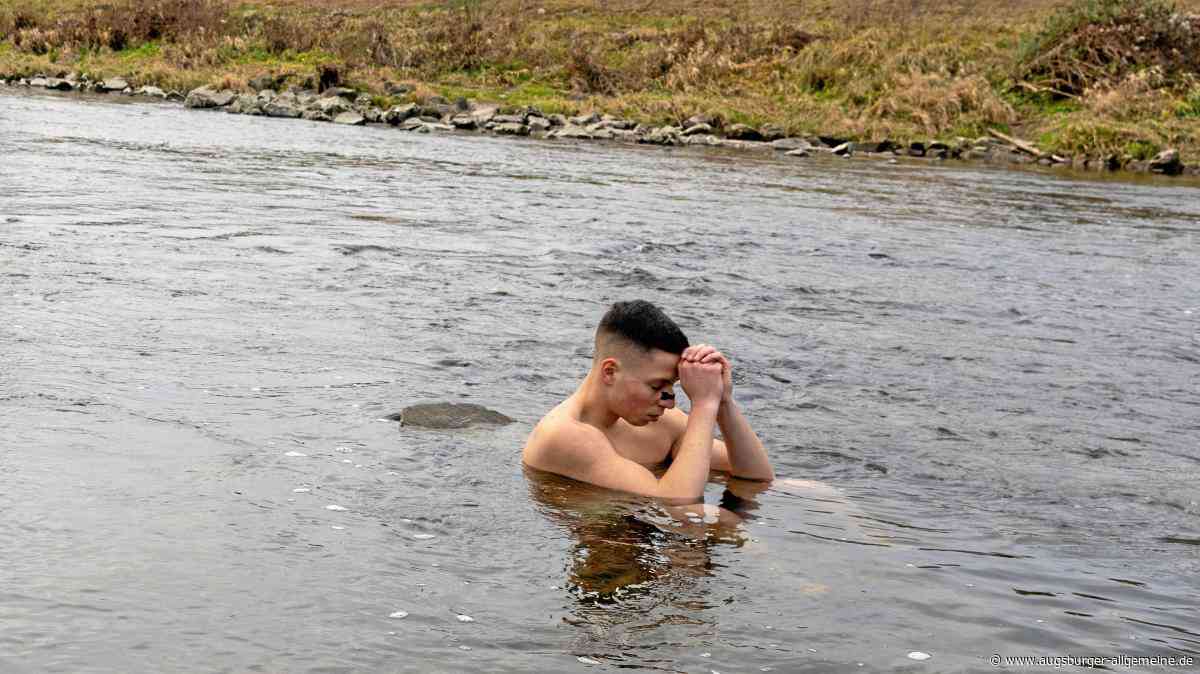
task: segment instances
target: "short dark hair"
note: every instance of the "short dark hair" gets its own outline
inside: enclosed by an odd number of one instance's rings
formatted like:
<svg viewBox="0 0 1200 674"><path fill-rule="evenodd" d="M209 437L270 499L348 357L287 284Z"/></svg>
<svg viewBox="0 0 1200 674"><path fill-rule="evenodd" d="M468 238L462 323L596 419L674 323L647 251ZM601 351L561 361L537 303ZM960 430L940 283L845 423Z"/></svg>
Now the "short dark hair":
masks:
<svg viewBox="0 0 1200 674"><path fill-rule="evenodd" d="M620 337L648 352L653 349L658 349L669 353L680 354L689 346L689 341L678 325L656 306L644 300L615 302L602 318L596 332L596 338L598 351L602 336L609 335Z"/></svg>

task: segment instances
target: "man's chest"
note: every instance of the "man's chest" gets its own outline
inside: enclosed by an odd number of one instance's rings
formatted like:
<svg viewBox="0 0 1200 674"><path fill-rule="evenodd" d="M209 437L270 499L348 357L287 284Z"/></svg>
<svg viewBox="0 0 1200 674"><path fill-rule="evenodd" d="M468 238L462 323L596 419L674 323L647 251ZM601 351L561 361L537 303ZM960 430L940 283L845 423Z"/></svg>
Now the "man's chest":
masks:
<svg viewBox="0 0 1200 674"><path fill-rule="evenodd" d="M654 466L662 463L669 458L673 440L667 428L654 424L639 428L621 421L606 433L606 435L617 453L626 458L646 466Z"/></svg>

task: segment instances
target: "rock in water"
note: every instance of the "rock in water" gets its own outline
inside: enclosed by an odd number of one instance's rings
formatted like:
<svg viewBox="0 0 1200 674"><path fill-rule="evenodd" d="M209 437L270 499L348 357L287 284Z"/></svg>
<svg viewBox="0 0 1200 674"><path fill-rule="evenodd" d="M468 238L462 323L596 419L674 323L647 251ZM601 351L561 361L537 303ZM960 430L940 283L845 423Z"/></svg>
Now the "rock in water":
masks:
<svg viewBox="0 0 1200 674"><path fill-rule="evenodd" d="M400 422L402 426L411 426L436 429L459 429L481 424L494 425L504 425L515 421L502 414L479 405L467 403L429 403L410 406L384 418Z"/></svg>
<svg viewBox="0 0 1200 674"><path fill-rule="evenodd" d="M185 107L192 108L211 108L224 107L233 103L237 96L234 92L225 90L219 91L211 87L205 86L193 90L189 92L185 100Z"/></svg>
<svg viewBox="0 0 1200 674"><path fill-rule="evenodd" d="M343 112L334 117L334 123L348 125L360 126L366 124L366 119L361 115L356 112L350 111L346 112Z"/></svg>
<svg viewBox="0 0 1200 674"><path fill-rule="evenodd" d="M1184 167L1180 159L1178 150L1173 149L1168 149L1155 156L1149 163L1149 171L1156 173L1160 173L1168 175L1177 175L1183 172Z"/></svg>
<svg viewBox="0 0 1200 674"><path fill-rule="evenodd" d="M726 130L726 136L730 139L760 142L764 140L763 135L756 129L745 124L739 124L730 125Z"/></svg>

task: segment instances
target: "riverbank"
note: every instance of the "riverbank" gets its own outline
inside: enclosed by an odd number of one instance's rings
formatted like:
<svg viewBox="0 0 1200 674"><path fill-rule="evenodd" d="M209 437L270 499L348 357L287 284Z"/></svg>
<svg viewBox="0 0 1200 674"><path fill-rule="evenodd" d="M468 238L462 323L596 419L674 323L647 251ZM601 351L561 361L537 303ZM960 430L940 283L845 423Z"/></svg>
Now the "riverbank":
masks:
<svg viewBox="0 0 1200 674"><path fill-rule="evenodd" d="M235 92L224 108L271 114L269 96L290 95L288 109L319 119L353 111L369 124L377 112L421 131L412 118L450 127L465 112L484 130L506 132L626 139L649 142L741 145L790 138L804 140L809 151L833 150L1068 165L1077 168L1181 173L1200 156L1200 66L1178 47L1200 45L1200 1L1108 0L1072 4L1045 0L1013 0L980 13L975 2L925 3L867 0L825 5L751 1L707 3L703 9L670 0L645 7L631 2L605 3L603 8L579 0L416 3L350 0L252 2L162 0L95 7L73 0L44 0L23 9L0 9L0 78L92 89L118 77L133 91L146 86L181 95L199 87ZM327 101L325 110L306 109L332 88L350 109ZM506 119L495 123L479 111L493 109Z"/></svg>
<svg viewBox="0 0 1200 674"><path fill-rule="evenodd" d="M67 94L73 92L158 100L194 109L359 126L371 124L388 125L407 132L475 132L509 136L588 141L602 141L671 146L721 147L742 151L779 154L796 160L822 153L845 157L859 156L896 161L897 157L929 161L960 160L1002 165L1034 164L1078 171L1103 172L1121 171L1172 176L1200 176L1200 166L1184 166L1178 150L1168 149L1147 160L1058 156L1043 152L1028 143L996 131L975 139L960 138L950 143L939 141L901 143L856 141L832 136L787 136L769 127L759 129L740 123L721 128L717 119L701 114L676 125L652 127L631 120L594 112L570 116L557 113L548 114L532 106L507 108L498 103L482 103L462 98L452 103L439 96L382 109L370 95L345 87L332 87L320 93L310 89L293 88L280 92L267 88L250 92L203 86L185 93L147 85L134 89L127 78L115 77L102 80L78 79L72 74L65 78L39 76L8 82L0 79L0 88L42 90Z"/></svg>

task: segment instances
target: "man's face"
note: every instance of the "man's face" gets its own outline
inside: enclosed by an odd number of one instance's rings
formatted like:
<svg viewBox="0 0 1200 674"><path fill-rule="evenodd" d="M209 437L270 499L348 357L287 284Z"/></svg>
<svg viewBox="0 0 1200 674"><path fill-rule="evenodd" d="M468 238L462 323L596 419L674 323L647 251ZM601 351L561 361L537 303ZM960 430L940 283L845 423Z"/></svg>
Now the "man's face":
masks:
<svg viewBox="0 0 1200 674"><path fill-rule="evenodd" d="M655 349L647 354L643 353L621 359L621 366L615 381L615 405L620 416L632 425L641 426L657 421L666 410L674 407L674 383L678 376L679 355ZM669 394L665 399L663 393Z"/></svg>

